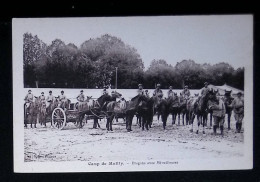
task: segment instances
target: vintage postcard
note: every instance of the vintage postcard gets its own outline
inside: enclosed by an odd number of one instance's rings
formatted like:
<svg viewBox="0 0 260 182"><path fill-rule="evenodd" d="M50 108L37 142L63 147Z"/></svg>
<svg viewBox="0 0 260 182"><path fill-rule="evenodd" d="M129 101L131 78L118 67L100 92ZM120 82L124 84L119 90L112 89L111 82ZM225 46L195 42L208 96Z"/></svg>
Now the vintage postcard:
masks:
<svg viewBox="0 0 260 182"><path fill-rule="evenodd" d="M61 18L14 18L12 22L13 68L13 94L14 172L23 173L68 172L169 171L196 170L223 170L252 169L253 165L253 15L212 15L210 16L167 16L131 17Z"/></svg>

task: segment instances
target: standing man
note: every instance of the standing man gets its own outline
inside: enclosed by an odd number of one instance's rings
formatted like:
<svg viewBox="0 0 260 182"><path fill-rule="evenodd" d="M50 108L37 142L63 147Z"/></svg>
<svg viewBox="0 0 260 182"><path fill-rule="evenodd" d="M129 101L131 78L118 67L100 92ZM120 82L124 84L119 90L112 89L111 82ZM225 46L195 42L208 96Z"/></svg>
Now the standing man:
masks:
<svg viewBox="0 0 260 182"><path fill-rule="evenodd" d="M242 126L242 121L244 117L244 100L241 96L243 95L241 94L243 93L239 92L238 91L237 96L233 101L232 104L231 104L234 110L234 115L236 122L236 132L240 133Z"/></svg>
<svg viewBox="0 0 260 182"><path fill-rule="evenodd" d="M54 96L52 95L52 91L49 91L49 94L46 99L47 103L46 107L47 111L49 107L53 104L54 100Z"/></svg>
<svg viewBox="0 0 260 182"><path fill-rule="evenodd" d="M174 93L172 89L172 85L171 87L170 85L169 90L167 93L168 94L168 98L173 97Z"/></svg>
<svg viewBox="0 0 260 182"><path fill-rule="evenodd" d="M79 102L79 103L78 107L80 108L77 109L82 110L83 104L83 103L85 99L83 92L83 90L81 90L80 93L76 98Z"/></svg>
<svg viewBox="0 0 260 182"><path fill-rule="evenodd" d="M205 96L209 91L210 89L208 87L208 82L206 82L205 81L204 86L201 92L201 96Z"/></svg>
<svg viewBox="0 0 260 182"><path fill-rule="evenodd" d="M145 96L148 98L150 98L148 90L145 90Z"/></svg>
<svg viewBox="0 0 260 182"><path fill-rule="evenodd" d="M182 96L186 99L188 99L190 96L190 92L187 85L185 85L184 90L182 92Z"/></svg>
<svg viewBox="0 0 260 182"><path fill-rule="evenodd" d="M208 108L212 109L212 115L214 119L213 129L213 133L216 134L216 130L219 126L221 133L221 135L223 135L224 125L224 120L226 111L224 102L218 95L216 98L216 101Z"/></svg>
<svg viewBox="0 0 260 182"><path fill-rule="evenodd" d="M144 95L143 86L142 84L138 84L138 90L137 91L138 95Z"/></svg>
<svg viewBox="0 0 260 182"><path fill-rule="evenodd" d="M159 84L157 84L156 88L153 93L153 95L159 97L163 97L163 93L161 89L160 90L161 85Z"/></svg>

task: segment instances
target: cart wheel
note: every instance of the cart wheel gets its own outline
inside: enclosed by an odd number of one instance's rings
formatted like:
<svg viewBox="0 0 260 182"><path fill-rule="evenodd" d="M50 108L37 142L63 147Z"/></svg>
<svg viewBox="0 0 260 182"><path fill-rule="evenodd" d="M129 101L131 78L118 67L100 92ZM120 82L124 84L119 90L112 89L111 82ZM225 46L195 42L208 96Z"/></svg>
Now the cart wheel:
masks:
<svg viewBox="0 0 260 182"><path fill-rule="evenodd" d="M66 123L66 116L64 110L61 108L55 108L52 113L52 122L55 128L62 130Z"/></svg>

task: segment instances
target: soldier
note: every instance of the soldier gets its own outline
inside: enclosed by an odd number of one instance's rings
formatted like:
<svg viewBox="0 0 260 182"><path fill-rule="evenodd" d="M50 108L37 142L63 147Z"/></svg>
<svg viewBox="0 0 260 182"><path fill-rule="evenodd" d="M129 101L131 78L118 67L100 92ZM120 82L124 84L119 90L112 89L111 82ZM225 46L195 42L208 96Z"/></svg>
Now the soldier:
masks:
<svg viewBox="0 0 260 182"><path fill-rule="evenodd" d="M142 84L138 84L138 88L139 87L137 92L139 96L140 95L144 95L143 86Z"/></svg>
<svg viewBox="0 0 260 182"><path fill-rule="evenodd" d="M170 86L169 89L168 93L167 91L168 97L168 98L173 97L174 91L173 93L172 86Z"/></svg>
<svg viewBox="0 0 260 182"><path fill-rule="evenodd" d="M108 88L105 86L104 85L102 94L104 95L108 94L108 91L106 89Z"/></svg>
<svg viewBox="0 0 260 182"><path fill-rule="evenodd" d="M182 92L182 96L186 99L188 99L190 96L190 92L187 85L185 85L184 90Z"/></svg>
<svg viewBox="0 0 260 182"><path fill-rule="evenodd" d="M214 119L213 130L213 134L216 134L216 130L218 127L219 126L221 133L221 135L223 135L224 125L224 120L226 111L224 102L219 96L218 98L217 96L216 101L208 108L212 110L212 115Z"/></svg>
<svg viewBox="0 0 260 182"><path fill-rule="evenodd" d="M32 102L33 102L33 95L31 90L28 90L28 94L26 95L24 101L25 99L25 111L27 114L27 110Z"/></svg>
<svg viewBox="0 0 260 182"><path fill-rule="evenodd" d="M145 90L145 96L149 98L150 98L148 90Z"/></svg>
<svg viewBox="0 0 260 182"><path fill-rule="evenodd" d="M41 103L45 103L46 102L44 94L44 92L41 92L41 95L39 97Z"/></svg>
<svg viewBox="0 0 260 182"><path fill-rule="evenodd" d="M28 94L26 95L24 100L25 100L26 103L30 103L33 102L33 95L31 90L28 90Z"/></svg>
<svg viewBox="0 0 260 182"><path fill-rule="evenodd" d="M85 99L83 92L83 90L81 90L80 93L76 98L79 102L78 108L79 106L79 110L82 110L83 103Z"/></svg>
<svg viewBox="0 0 260 182"><path fill-rule="evenodd" d="M241 94L243 93L239 92L238 91L237 96L233 101L232 104L231 104L234 110L234 115L236 122L236 130L237 130L236 132L240 133L242 126L242 121L244 117L244 100L241 96L243 95Z"/></svg>
<svg viewBox="0 0 260 182"><path fill-rule="evenodd" d="M208 87L208 82L206 82L205 81L204 86L201 92L201 96L205 96L209 91L210 89Z"/></svg>
<svg viewBox="0 0 260 182"><path fill-rule="evenodd" d="M58 96L59 101L60 103L60 107L63 107L65 103L66 99L66 95L65 97L64 92L62 89L61 93L62 94Z"/></svg>
<svg viewBox="0 0 260 182"><path fill-rule="evenodd" d="M153 95L159 97L163 97L163 93L161 89L160 90L161 85L159 84L157 84L156 88L153 93Z"/></svg>
<svg viewBox="0 0 260 182"><path fill-rule="evenodd" d="M52 105L54 101L54 96L52 95L52 91L49 91L49 94L46 99L47 103L46 108L47 110L50 106L51 105Z"/></svg>

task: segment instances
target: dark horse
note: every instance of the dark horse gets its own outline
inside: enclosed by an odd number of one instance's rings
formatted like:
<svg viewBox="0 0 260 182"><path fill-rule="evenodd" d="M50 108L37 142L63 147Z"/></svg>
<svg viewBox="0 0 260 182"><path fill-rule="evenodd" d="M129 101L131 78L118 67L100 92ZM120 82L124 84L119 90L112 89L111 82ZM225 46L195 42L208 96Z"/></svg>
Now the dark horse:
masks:
<svg viewBox="0 0 260 182"><path fill-rule="evenodd" d="M131 126L132 128L132 122L133 118L137 111L138 113L138 110L140 114L142 114L142 110L140 113L140 107L143 106L145 100L146 102L147 98L145 95L138 95L134 97L128 102L127 101L125 113L126 113L126 128L128 132L132 131ZM142 120L142 117L141 118Z"/></svg>
<svg viewBox="0 0 260 182"><path fill-rule="evenodd" d="M172 115L172 125L175 124L178 113L179 115L180 110L180 106L179 97L178 98L177 93L173 93L175 94L173 96L168 98L167 101L169 105L169 111ZM179 119L180 121L180 116Z"/></svg>
<svg viewBox="0 0 260 182"><path fill-rule="evenodd" d="M192 113L191 120L192 127L190 131L193 132L193 122L196 114L197 118L197 125L198 127L196 132L198 135L199 131L199 127L202 123L203 130L203 134L205 134L205 130L204 130L206 123L206 119L208 114L207 109L208 111L208 103L210 95L215 94L217 94L212 90L206 93L206 94L201 96L196 99L193 100L190 106L191 106Z"/></svg>
<svg viewBox="0 0 260 182"><path fill-rule="evenodd" d="M163 125L163 129L166 129L166 124L168 116L170 112L170 103L172 102L169 102L165 99L161 98L163 97L154 96L154 106L159 114L160 114L162 119Z"/></svg>
<svg viewBox="0 0 260 182"><path fill-rule="evenodd" d="M233 109L231 105L231 104L234 99L235 98L231 97L231 94L232 90L230 91L225 90L224 101L225 106L226 110L226 113L228 117L227 116L228 124L228 130L232 129L230 127L230 120L232 112L232 108Z"/></svg>

